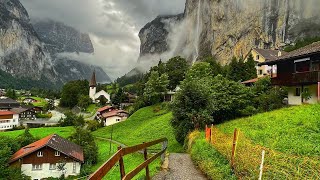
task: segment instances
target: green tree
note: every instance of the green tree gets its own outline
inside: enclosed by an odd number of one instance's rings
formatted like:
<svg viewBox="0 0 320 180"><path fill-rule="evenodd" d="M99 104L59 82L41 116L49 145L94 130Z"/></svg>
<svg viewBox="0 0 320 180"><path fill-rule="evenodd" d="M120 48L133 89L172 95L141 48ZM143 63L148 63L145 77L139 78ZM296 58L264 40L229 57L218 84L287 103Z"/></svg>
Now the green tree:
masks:
<svg viewBox="0 0 320 180"><path fill-rule="evenodd" d="M190 80L206 78L212 78L213 76L213 72L211 67L209 63L205 62L197 62L191 67L192 68L188 70L186 74L186 79Z"/></svg>
<svg viewBox="0 0 320 180"><path fill-rule="evenodd" d="M92 102L92 99L87 95L80 95L79 99L78 100L78 106L84 109L88 107Z"/></svg>
<svg viewBox="0 0 320 180"><path fill-rule="evenodd" d="M123 91L122 87L121 89L120 87L117 92L113 98L112 99L112 103L119 106L121 103L125 101L127 97Z"/></svg>
<svg viewBox="0 0 320 180"><path fill-rule="evenodd" d="M211 56L206 58L202 61L209 63L212 69L213 76L215 76L219 74L224 75L225 75L224 69L221 64L217 62L217 60L213 57Z"/></svg>
<svg viewBox="0 0 320 180"><path fill-rule="evenodd" d="M83 127L85 124L84 117L80 115L81 116L78 116L74 114L70 111L69 111L65 113L65 116L67 116L59 121L60 126L64 127L66 126L70 126Z"/></svg>
<svg viewBox="0 0 320 180"><path fill-rule="evenodd" d="M257 76L256 64L252 55L253 54L250 54L246 62L245 61L246 70L247 71L245 71L247 75L246 74L245 80L248 80L256 78Z"/></svg>
<svg viewBox="0 0 320 180"><path fill-rule="evenodd" d="M13 89L7 89L6 92L6 96L12 99L17 99L16 91Z"/></svg>
<svg viewBox="0 0 320 180"><path fill-rule="evenodd" d="M61 97L60 104L62 107L67 107L71 108L78 104L78 101L81 95L88 95L89 93L89 82L86 80L78 80L76 81L71 81L65 84L62 89L61 93Z"/></svg>
<svg viewBox="0 0 320 180"><path fill-rule="evenodd" d="M105 97L106 96L101 96L97 99L99 100L99 104L102 106L105 106L108 101Z"/></svg>
<svg viewBox="0 0 320 180"><path fill-rule="evenodd" d="M166 72L168 76L169 82L169 84L168 89L173 90L180 84L180 82L184 80L186 72L187 72L188 68L188 64L186 60L186 59L180 57L180 56L169 59L168 62L166 64Z"/></svg>
<svg viewBox="0 0 320 180"><path fill-rule="evenodd" d="M38 139L33 136L30 132L29 128L26 128L23 134L22 134L18 136L16 141L18 142L21 147L27 146L28 145L38 140Z"/></svg>
<svg viewBox="0 0 320 180"><path fill-rule="evenodd" d="M75 143L79 145L83 148L84 153L85 163L87 165L92 165L97 163L98 153L98 148L96 144L93 136L92 136L91 132L87 130L80 127L77 127L76 130L68 139Z"/></svg>
<svg viewBox="0 0 320 180"><path fill-rule="evenodd" d="M143 94L147 102L147 104L151 105L154 104L161 102L162 99L164 94L165 93L167 92L167 88L169 83L168 76L167 74L162 74L160 77L159 74L157 71L152 71L149 79L144 90L144 94Z"/></svg>

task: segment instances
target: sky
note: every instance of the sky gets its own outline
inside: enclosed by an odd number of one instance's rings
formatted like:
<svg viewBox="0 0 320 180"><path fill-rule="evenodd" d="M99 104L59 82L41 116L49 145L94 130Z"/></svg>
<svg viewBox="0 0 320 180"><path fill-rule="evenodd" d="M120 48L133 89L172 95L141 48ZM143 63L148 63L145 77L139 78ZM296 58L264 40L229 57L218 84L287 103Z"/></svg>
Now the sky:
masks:
<svg viewBox="0 0 320 180"><path fill-rule="evenodd" d="M146 24L154 19L158 15L183 13L186 0L20 0L27 10L31 19L50 19L62 22L81 31L89 34L95 50L93 55L82 54L78 55L74 54L69 55L78 60L102 67L111 78L114 79L123 75L135 67L139 54L140 41L138 35L141 28Z"/></svg>

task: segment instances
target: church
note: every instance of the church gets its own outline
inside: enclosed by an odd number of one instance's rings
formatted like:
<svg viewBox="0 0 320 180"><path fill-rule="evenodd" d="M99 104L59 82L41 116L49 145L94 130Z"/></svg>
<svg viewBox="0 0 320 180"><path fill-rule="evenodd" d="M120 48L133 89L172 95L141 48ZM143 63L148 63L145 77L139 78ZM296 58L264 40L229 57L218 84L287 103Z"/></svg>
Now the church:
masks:
<svg viewBox="0 0 320 180"><path fill-rule="evenodd" d="M97 87L95 71L94 71L92 75L91 80L89 86L89 96L92 100L94 102L102 96L106 98L108 104L109 102L110 104L110 94L109 94L103 90L102 90L98 92L96 92L96 87Z"/></svg>

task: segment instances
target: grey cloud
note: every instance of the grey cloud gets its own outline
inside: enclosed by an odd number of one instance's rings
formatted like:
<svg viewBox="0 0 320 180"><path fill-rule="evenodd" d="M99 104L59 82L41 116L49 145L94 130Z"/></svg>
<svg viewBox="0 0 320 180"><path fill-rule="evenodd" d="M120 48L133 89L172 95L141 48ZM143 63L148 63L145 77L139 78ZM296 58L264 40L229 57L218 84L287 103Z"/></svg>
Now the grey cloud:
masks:
<svg viewBox="0 0 320 180"><path fill-rule="evenodd" d="M82 54L73 57L74 59L101 66L111 77L115 78L123 75L129 71L135 66L139 53L140 42L138 36L139 30L147 23L153 20L156 16L166 14L177 14L183 12L184 8L185 0L21 0L21 3L25 6L29 13L31 19L51 19L62 22L75 28L83 32L89 33L95 49L95 54L90 56Z"/></svg>

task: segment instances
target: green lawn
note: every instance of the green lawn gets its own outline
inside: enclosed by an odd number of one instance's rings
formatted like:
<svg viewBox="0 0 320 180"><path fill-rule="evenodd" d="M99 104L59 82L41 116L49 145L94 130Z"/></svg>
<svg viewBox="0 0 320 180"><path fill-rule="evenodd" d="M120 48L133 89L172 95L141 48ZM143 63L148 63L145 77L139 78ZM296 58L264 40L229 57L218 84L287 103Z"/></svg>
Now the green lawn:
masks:
<svg viewBox="0 0 320 180"><path fill-rule="evenodd" d="M226 133L231 134L235 128L239 128L246 136L248 138L252 140L256 143L272 149L286 153L311 156L320 156L320 104L314 105L307 105L291 107L256 115L251 117L238 119L224 123L218 126L219 129Z"/></svg>
<svg viewBox="0 0 320 180"><path fill-rule="evenodd" d="M127 145L134 145L158 139L163 137L167 137L169 141L168 148L169 152L182 152L183 150L182 146L175 140L174 135L173 129L170 124L170 121L172 117L172 113L166 110L161 109L161 105L157 105L140 109L131 116L125 121L114 125L113 128L113 139L117 141L121 142ZM110 138L112 126L102 128L94 132L94 136L108 138Z"/></svg>
<svg viewBox="0 0 320 180"><path fill-rule="evenodd" d="M65 138L69 136L74 132L74 128L72 127L44 127L42 128L31 128L30 131L33 136L38 138L42 138L52 134L57 134ZM21 134L23 134L24 130L18 130L14 131L0 132L0 136L6 136L14 138L20 135Z"/></svg>
<svg viewBox="0 0 320 180"><path fill-rule="evenodd" d="M38 101L39 102L32 103L32 105L39 107L45 107L48 103L44 98L38 97L29 97L32 98ZM28 97L20 97L21 100L23 100Z"/></svg>

